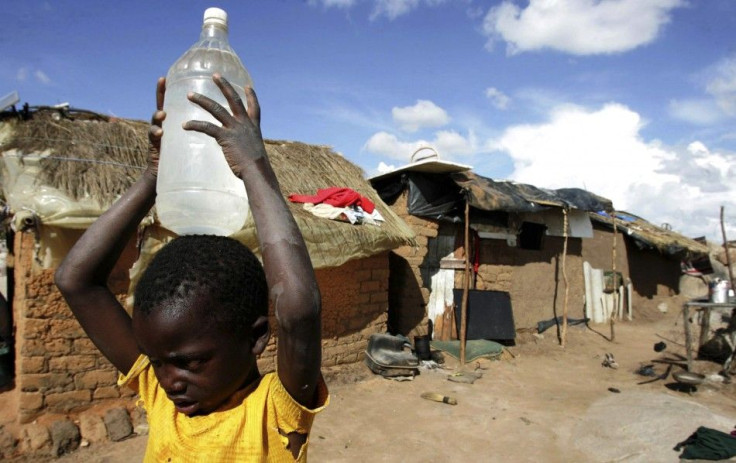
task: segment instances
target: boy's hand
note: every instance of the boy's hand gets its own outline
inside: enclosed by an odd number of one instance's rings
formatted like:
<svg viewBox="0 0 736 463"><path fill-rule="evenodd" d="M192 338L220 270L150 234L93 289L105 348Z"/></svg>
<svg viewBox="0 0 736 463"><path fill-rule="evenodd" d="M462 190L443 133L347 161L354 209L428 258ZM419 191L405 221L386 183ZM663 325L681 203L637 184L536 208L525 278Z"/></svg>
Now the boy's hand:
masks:
<svg viewBox="0 0 736 463"><path fill-rule="evenodd" d="M154 177L157 177L160 154L160 145L163 132L162 127L162 123L166 116L166 114L163 110L164 99L166 83L164 77L160 77L157 82L156 97L156 104L157 110L152 114L151 125L148 132L149 142L149 153L146 171Z"/></svg>
<svg viewBox="0 0 736 463"><path fill-rule="evenodd" d="M230 107L232 114L225 108L211 99L197 93L190 93L187 98L206 110L216 119L222 123L221 127L206 121L188 121L182 126L186 130L191 130L204 133L216 139L222 149L228 163L235 174L240 177L242 172L258 159L267 155L265 149L260 128L260 108L254 90L250 87L244 88L247 101L247 109L231 84L223 77L218 74L213 74L213 80L223 93Z"/></svg>

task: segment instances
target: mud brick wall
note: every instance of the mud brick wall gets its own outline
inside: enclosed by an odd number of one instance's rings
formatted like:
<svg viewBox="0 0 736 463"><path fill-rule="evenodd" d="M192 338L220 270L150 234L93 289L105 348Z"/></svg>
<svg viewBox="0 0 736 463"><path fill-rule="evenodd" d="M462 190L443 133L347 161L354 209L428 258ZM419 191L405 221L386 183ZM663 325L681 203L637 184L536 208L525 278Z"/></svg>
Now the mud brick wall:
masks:
<svg viewBox="0 0 736 463"><path fill-rule="evenodd" d="M508 246L504 240L485 239L480 241L480 264L474 287L472 281L470 287L480 290L506 291L510 293L516 328L533 328L538 321L552 318L562 314L565 288L561 264L561 260L564 241L559 237L545 236L541 250L529 250ZM395 250L391 257L391 269L389 298L390 304L389 325L391 330L406 334L423 330L431 288L428 282L423 280L421 270L426 264L428 247L438 235L440 224L436 221L410 215L407 210L408 192L404 191L390 207L417 233L417 247L406 246ZM581 240L576 237L569 239L565 266L568 279L568 317L582 319L584 287L582 276ZM462 239L462 224L457 224L455 258L463 258ZM456 270L454 288L463 288L464 270Z"/></svg>
<svg viewBox="0 0 736 463"><path fill-rule="evenodd" d="M27 423L42 414L59 414L76 413L100 402L133 396L129 389L116 387L117 371L99 352L83 331L53 283L54 269L42 269L34 260L34 235L29 233L17 233L14 247L16 292L13 303L15 330L16 372L15 389L4 393L16 395L19 423ZM328 366L361 361L371 333L386 332L388 301L388 253L384 252L374 256L349 262L337 268L317 270L316 274L321 291L323 306L323 365ZM128 270L136 259L136 249L132 241L127 247L111 275L109 282L111 288L120 301L124 302L129 284ZM262 372L274 371L275 367L277 324L271 312L273 334L269 344L259 363Z"/></svg>
<svg viewBox="0 0 736 463"><path fill-rule="evenodd" d="M16 285L13 306L15 333L16 369L15 389L9 392L18 395L18 419L22 423L31 421L41 413L68 413L88 407L92 402L107 399L114 399L133 395L128 389L120 389L116 386L117 372L109 362L102 356L83 331L53 283L54 269L43 270L34 260L34 236L30 233L18 233L14 244ZM127 271L118 265L111 278L112 288L121 300L125 297ZM124 254L120 264L128 264L133 248Z"/></svg>
<svg viewBox="0 0 736 463"><path fill-rule="evenodd" d="M408 213L407 202L408 192L404 191L390 207L416 234L416 246L403 246L394 250L390 255L389 298L389 328L392 333L398 333L408 335L419 332L426 333L427 305L430 294L430 289L424 281L421 273L428 251L427 247L430 240L438 235L439 224L435 221L414 216Z"/></svg>
<svg viewBox="0 0 736 463"><path fill-rule="evenodd" d="M620 232L616 234L616 270L622 274L625 280L630 279L633 287L632 301L634 317L641 316L649 316L658 313L662 304L662 309L671 310L679 310L681 304L687 301L687 297L680 294L679 284L682 273L679 259L672 257L668 257L653 249L643 249L631 238ZM583 241L583 259L590 263L592 267L608 270L612 269L612 258L613 234L612 230L594 222L594 238Z"/></svg>
<svg viewBox="0 0 736 463"><path fill-rule="evenodd" d="M371 334L386 332L388 304L388 253L384 252L370 257L348 262L339 267L316 270L316 274L322 297L322 326L323 366L330 366L361 361ZM271 310L271 326L274 333L264 353L258 361L259 367L262 372L274 371L275 367L277 324Z"/></svg>
<svg viewBox="0 0 736 463"><path fill-rule="evenodd" d="M542 248L538 250L523 249L516 247L509 247L504 240L488 239L481 240L479 259L480 263L474 289L504 291L510 294L515 326L517 328L536 328L537 322L554 318L562 315L564 309L565 283L563 276L562 257L564 238L544 235ZM569 318L584 318L584 287L581 251L583 241L579 238L569 238L564 270L567 276L568 293L567 312ZM457 288L462 288L462 272L457 271L455 282Z"/></svg>

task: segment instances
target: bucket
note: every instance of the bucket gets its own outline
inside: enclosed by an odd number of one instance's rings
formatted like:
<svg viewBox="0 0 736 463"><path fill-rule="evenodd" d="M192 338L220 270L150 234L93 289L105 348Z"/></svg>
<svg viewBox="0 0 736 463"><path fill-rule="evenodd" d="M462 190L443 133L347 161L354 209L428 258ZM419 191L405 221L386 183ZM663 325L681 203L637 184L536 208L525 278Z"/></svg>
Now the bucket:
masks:
<svg viewBox="0 0 736 463"><path fill-rule="evenodd" d="M728 303L728 296L730 287L730 283L726 280L722 280L718 278L709 283L709 298L710 302L715 303Z"/></svg>
<svg viewBox="0 0 736 463"><path fill-rule="evenodd" d="M430 339L428 335L424 335L422 336L414 336L414 342L415 352L419 360L431 360Z"/></svg>

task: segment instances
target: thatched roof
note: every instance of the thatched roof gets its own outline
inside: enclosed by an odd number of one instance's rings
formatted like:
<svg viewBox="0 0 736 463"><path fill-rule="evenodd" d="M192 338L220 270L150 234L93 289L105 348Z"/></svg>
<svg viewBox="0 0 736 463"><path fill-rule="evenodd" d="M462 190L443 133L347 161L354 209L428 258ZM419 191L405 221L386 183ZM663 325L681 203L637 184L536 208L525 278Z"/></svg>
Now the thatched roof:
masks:
<svg viewBox="0 0 736 463"><path fill-rule="evenodd" d="M128 188L143 171L148 153L147 122L112 118L86 111L62 111L50 109L35 111L27 120L4 113L5 117L0 118L0 153L4 157L42 157L38 161L40 168L34 179L39 186L47 186L57 189L74 200L94 199L100 205L100 211L105 210ZM381 226L349 224L316 217L304 210L301 204L288 204L305 238L316 267L334 266L356 257L364 257L406 244L413 244L414 235L410 228L388 208L365 178L361 169L328 147L295 142L266 140L266 148L284 196L291 194L314 194L318 189L333 186L347 187L372 200L386 220ZM247 226L238 236L251 247L254 231Z"/></svg>
<svg viewBox="0 0 736 463"><path fill-rule="evenodd" d="M682 259L696 259L707 255L709 250L707 245L682 235L674 231L659 227L639 217L624 211L615 212L617 230L630 238L639 247L643 249L654 249L666 255ZM589 213L592 220L612 230L613 226L613 219L609 214Z"/></svg>
<svg viewBox="0 0 736 463"><path fill-rule="evenodd" d="M149 124L140 121L117 119L86 111L60 111L49 107L29 114L30 119L24 120L7 115L2 119L2 123L10 127L10 134L0 147L0 153L4 156L13 151L22 156L49 153L40 162L42 169L37 180L40 184L49 185L64 192L74 199L90 196L98 200L106 208L125 191L141 173L146 164L148 146L147 131Z"/></svg>

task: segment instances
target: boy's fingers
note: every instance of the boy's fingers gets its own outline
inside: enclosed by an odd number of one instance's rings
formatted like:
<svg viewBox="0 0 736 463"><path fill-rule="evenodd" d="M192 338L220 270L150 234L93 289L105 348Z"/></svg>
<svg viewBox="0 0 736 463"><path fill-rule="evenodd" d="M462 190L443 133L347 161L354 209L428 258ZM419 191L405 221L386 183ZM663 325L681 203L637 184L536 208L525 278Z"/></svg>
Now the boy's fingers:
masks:
<svg viewBox="0 0 736 463"><path fill-rule="evenodd" d="M166 116L166 113L162 110L157 110L152 116L151 120L151 124L160 127L162 126L162 123Z"/></svg>
<svg viewBox="0 0 736 463"><path fill-rule="evenodd" d="M241 98L232 85L228 80L219 74L213 74L213 79L214 81L225 97L229 105L232 112L236 119L241 119L247 115Z"/></svg>
<svg viewBox="0 0 736 463"><path fill-rule="evenodd" d="M148 136L151 143L156 149L160 149L160 144L163 131L160 126L155 125L149 126Z"/></svg>
<svg viewBox="0 0 736 463"><path fill-rule="evenodd" d="M222 129L211 122L191 120L186 122L182 126L184 130L190 130L199 132L204 133L216 139Z"/></svg>
<svg viewBox="0 0 736 463"><path fill-rule="evenodd" d="M160 126L153 125L151 126L150 126L148 134L149 134L149 139L151 139L151 141L158 140L161 138L163 131Z"/></svg>
<svg viewBox="0 0 736 463"><path fill-rule="evenodd" d="M260 128L260 123L261 113L260 108L255 91L252 87L249 86L245 88L245 92L247 104L248 109L247 110L249 118Z"/></svg>
<svg viewBox="0 0 736 463"><path fill-rule="evenodd" d="M157 82L156 99L156 106L159 111L163 109L165 90L166 84L165 77L159 77Z"/></svg>
<svg viewBox="0 0 736 463"><path fill-rule="evenodd" d="M212 115L213 117L224 125L229 126L233 120L232 115L222 106L210 98L198 93L190 92L187 96L188 99L201 107Z"/></svg>

